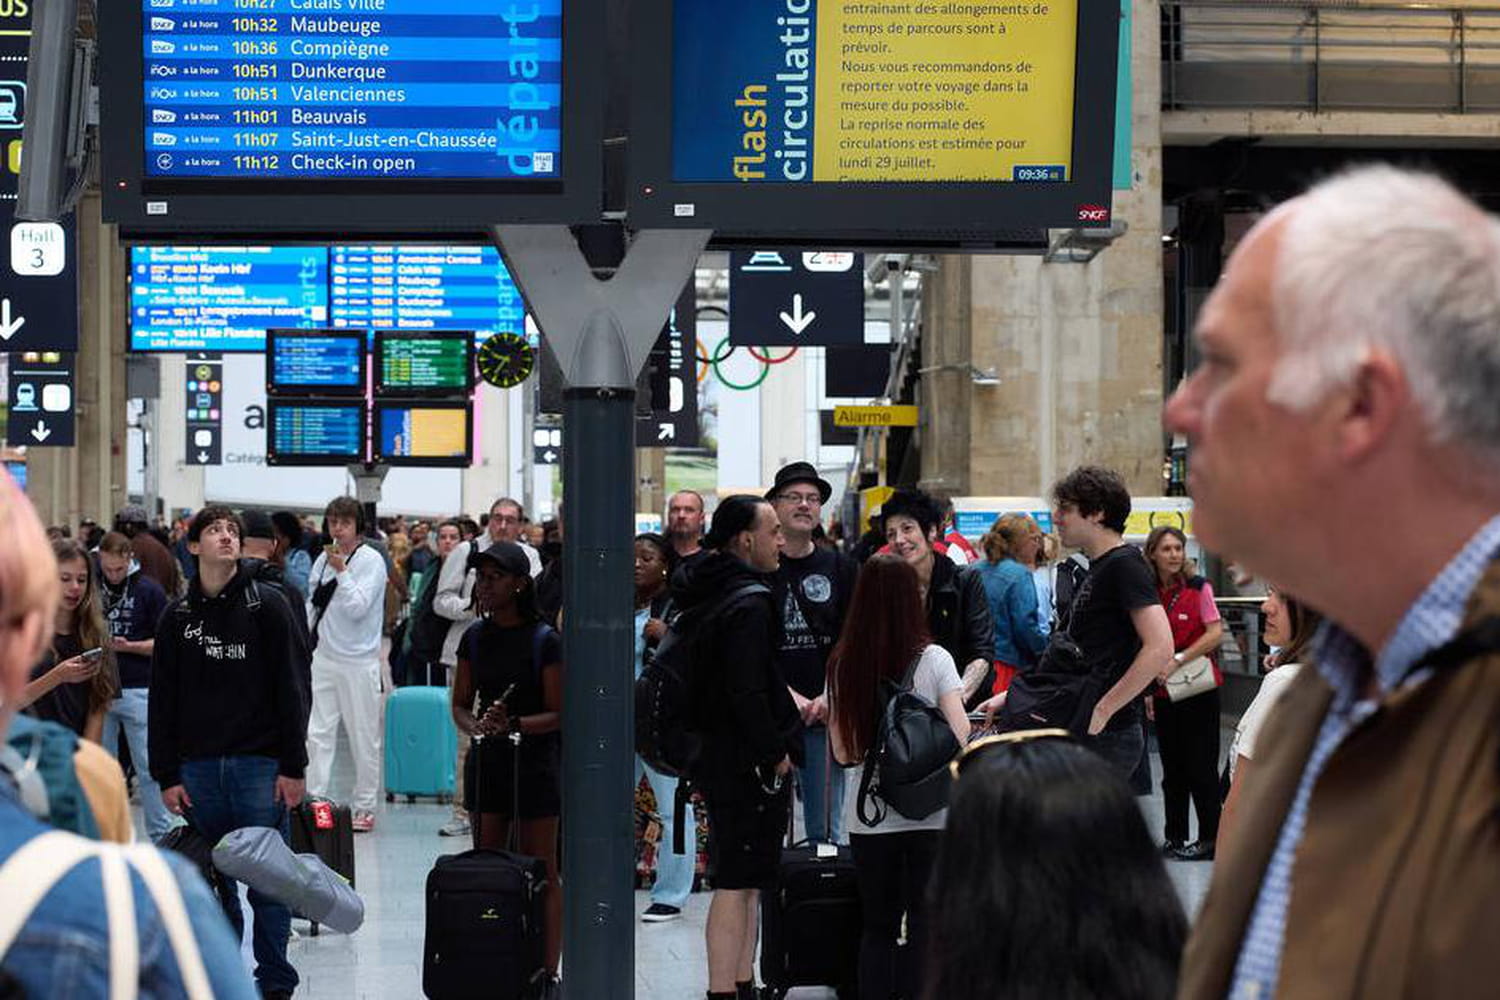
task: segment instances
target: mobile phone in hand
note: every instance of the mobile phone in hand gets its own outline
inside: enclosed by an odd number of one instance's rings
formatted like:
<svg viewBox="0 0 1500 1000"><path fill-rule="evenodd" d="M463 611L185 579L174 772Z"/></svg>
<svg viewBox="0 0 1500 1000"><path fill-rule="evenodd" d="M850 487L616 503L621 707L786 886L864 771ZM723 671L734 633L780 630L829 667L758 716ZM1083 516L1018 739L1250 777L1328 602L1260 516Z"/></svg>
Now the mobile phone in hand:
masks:
<svg viewBox="0 0 1500 1000"><path fill-rule="evenodd" d="M103 647L95 647L80 654L80 659L90 662L98 661L103 655Z"/></svg>

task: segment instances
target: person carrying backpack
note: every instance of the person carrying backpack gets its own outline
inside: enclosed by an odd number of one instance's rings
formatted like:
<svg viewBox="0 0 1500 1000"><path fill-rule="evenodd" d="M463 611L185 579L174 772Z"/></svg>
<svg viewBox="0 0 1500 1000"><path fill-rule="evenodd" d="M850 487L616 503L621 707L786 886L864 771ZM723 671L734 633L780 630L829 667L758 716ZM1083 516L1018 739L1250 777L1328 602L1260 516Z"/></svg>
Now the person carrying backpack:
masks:
<svg viewBox="0 0 1500 1000"><path fill-rule="evenodd" d="M257 994L240 958L238 943L203 883L189 865L144 846L124 848L53 829L35 816L27 805L48 794L36 788L37 775L29 771L19 786L5 769L0 769L0 936L0 997L109 997L112 978L133 995L252 1000ZM4 744L30 668L49 638L60 587L48 544L33 509L5 471L0 473L0 627L0 744ZM107 870L118 876L105 884Z"/></svg>
<svg viewBox="0 0 1500 1000"><path fill-rule="evenodd" d="M242 524L229 508L212 504L199 511L189 529L188 542L199 563L187 596L171 603L160 621L153 650L148 725L150 771L170 812L186 817L211 844L241 827L273 827L288 835L288 812L303 799L309 707L291 609L279 588L255 582L253 568L240 566ZM298 975L285 956L292 915L287 907L251 888L247 896L255 915L253 936L257 983L264 998L289 997L298 985ZM221 902L232 927L243 929L237 882L225 877L219 884Z"/></svg>
<svg viewBox="0 0 1500 1000"><path fill-rule="evenodd" d="M673 579L673 597L684 621L697 632L692 657L692 692L701 752L689 771L707 804L715 882L706 931L710 998L753 997L753 961L757 936L760 890L773 883L790 814L791 769L802 757L801 718L775 661L781 619L772 602L769 576L777 571L782 539L781 524L772 506L760 497L737 495L725 499L716 510L705 544L710 554L684 566Z"/></svg>
<svg viewBox="0 0 1500 1000"><path fill-rule="evenodd" d="M860 793L846 797L844 812L858 878L863 918L859 963L859 996L868 1000L917 995L927 945L925 892L947 815L946 806L919 818L907 817L888 803L872 802L870 768L878 767L890 717L886 695L894 688L914 694L946 722L954 740L946 746L954 753L970 735L962 698L963 684L952 655L930 639L916 569L896 555L875 555L865 564L856 584L848 616L829 662L830 738L836 762L852 770L845 780ZM945 793L949 777L945 759L934 761L934 772ZM907 948L897 949L903 914L907 924Z"/></svg>

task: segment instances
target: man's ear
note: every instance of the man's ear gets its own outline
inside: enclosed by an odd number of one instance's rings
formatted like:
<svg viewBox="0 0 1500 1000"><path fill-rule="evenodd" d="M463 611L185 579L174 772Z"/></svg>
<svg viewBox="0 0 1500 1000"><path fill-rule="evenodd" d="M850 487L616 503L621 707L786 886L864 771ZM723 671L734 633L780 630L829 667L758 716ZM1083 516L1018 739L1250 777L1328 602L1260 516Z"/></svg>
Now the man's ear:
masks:
<svg viewBox="0 0 1500 1000"><path fill-rule="evenodd" d="M200 543L195 541L188 541L187 546L188 550L191 555L197 557L200 553Z"/></svg>
<svg viewBox="0 0 1500 1000"><path fill-rule="evenodd" d="M1339 457L1348 463L1357 464L1365 460L1385 443L1411 400L1410 385L1401 367L1391 355L1381 350L1374 350L1358 368L1354 376L1343 390L1334 394L1334 402L1340 409L1333 415L1337 423L1336 445Z"/></svg>

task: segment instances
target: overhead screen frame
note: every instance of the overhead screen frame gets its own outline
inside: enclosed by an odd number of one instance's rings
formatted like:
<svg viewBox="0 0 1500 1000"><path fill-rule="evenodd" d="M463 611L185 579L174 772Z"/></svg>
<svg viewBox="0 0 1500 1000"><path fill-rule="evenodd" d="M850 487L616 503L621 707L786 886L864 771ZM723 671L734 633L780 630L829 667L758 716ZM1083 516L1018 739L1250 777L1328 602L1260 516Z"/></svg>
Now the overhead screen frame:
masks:
<svg viewBox="0 0 1500 1000"><path fill-rule="evenodd" d="M1074 85L1072 179L1065 182L680 182L673 179L673 138L674 4L691 0L636 0L631 14L631 126L626 214L630 227L714 229L711 246L722 249L814 245L826 249L961 249L1042 252L1046 245L1046 229L1107 225L1111 209L1115 99L1121 14L1118 0L1079 0ZM1105 208L1105 217L1079 218L1084 205Z"/></svg>
<svg viewBox="0 0 1500 1000"><path fill-rule="evenodd" d="M340 328L268 328L266 332L265 358L266 392L268 399L365 399L370 376L368 342L368 331L362 329ZM360 361L360 377L357 385L345 386L312 385L294 386L278 384L274 378L277 342L304 339L312 337L351 341L357 344Z"/></svg>
<svg viewBox="0 0 1500 1000"><path fill-rule="evenodd" d="M341 466L366 463L369 452L369 438L370 408L364 398L348 399L268 398L266 412L266 461L269 466ZM331 453L292 453L284 454L277 450L277 426L283 411L294 408L309 409L343 409L354 408L359 411L359 454L355 456Z"/></svg>
<svg viewBox="0 0 1500 1000"><path fill-rule="evenodd" d="M370 409L370 439L368 447L371 462L392 467L467 468L472 465L474 449L474 411L468 401L413 398L396 399L395 398L375 399ZM386 455L381 452L381 418L384 413L397 410L417 410L422 409L458 411L463 413L465 422L464 453L460 456L406 456Z"/></svg>
<svg viewBox="0 0 1500 1000"><path fill-rule="evenodd" d="M295 179L157 178L145 174L143 13L141 0L114 0L98 5L97 20L100 113L102 210L105 220L117 224L125 240L192 234L197 241L276 235L283 239L326 240L331 233L359 237L345 242L406 240L425 233L490 239L488 225L499 220L517 223L587 223L599 221L602 206L605 79L604 51L605 0L562 0L563 50L561 170L556 180L359 179L355 178Z"/></svg>
<svg viewBox="0 0 1500 1000"><path fill-rule="evenodd" d="M449 330L407 330L378 328L373 331L374 341L370 374L374 399L433 400L452 399L458 396L466 396L474 390L476 383L475 361L477 352L475 331ZM391 340L434 340L460 340L465 346L465 383L462 387L416 388L404 387L392 388L385 386L382 380L387 342Z"/></svg>

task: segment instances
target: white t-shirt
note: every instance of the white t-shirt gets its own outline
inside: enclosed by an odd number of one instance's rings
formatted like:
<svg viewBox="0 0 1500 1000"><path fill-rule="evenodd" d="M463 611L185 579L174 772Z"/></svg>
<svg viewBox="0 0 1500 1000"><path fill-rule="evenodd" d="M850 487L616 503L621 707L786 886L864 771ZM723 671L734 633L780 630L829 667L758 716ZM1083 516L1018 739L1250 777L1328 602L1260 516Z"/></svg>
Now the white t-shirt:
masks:
<svg viewBox="0 0 1500 1000"><path fill-rule="evenodd" d="M1300 669L1300 664L1293 663L1283 665L1266 674L1257 694L1242 716L1237 727L1230 755L1231 778L1239 756L1254 760L1259 734L1274 705L1280 698Z"/></svg>
<svg viewBox="0 0 1500 1000"><path fill-rule="evenodd" d="M877 834L927 830L943 830L946 820L946 807L922 820L910 820L886 806L884 820L872 828L859 820L857 807L858 791L863 775L863 764L847 768L843 809L845 829L852 834ZM935 706L943 694L962 691L962 682L951 654L935 643L924 648L913 676L912 691Z"/></svg>

